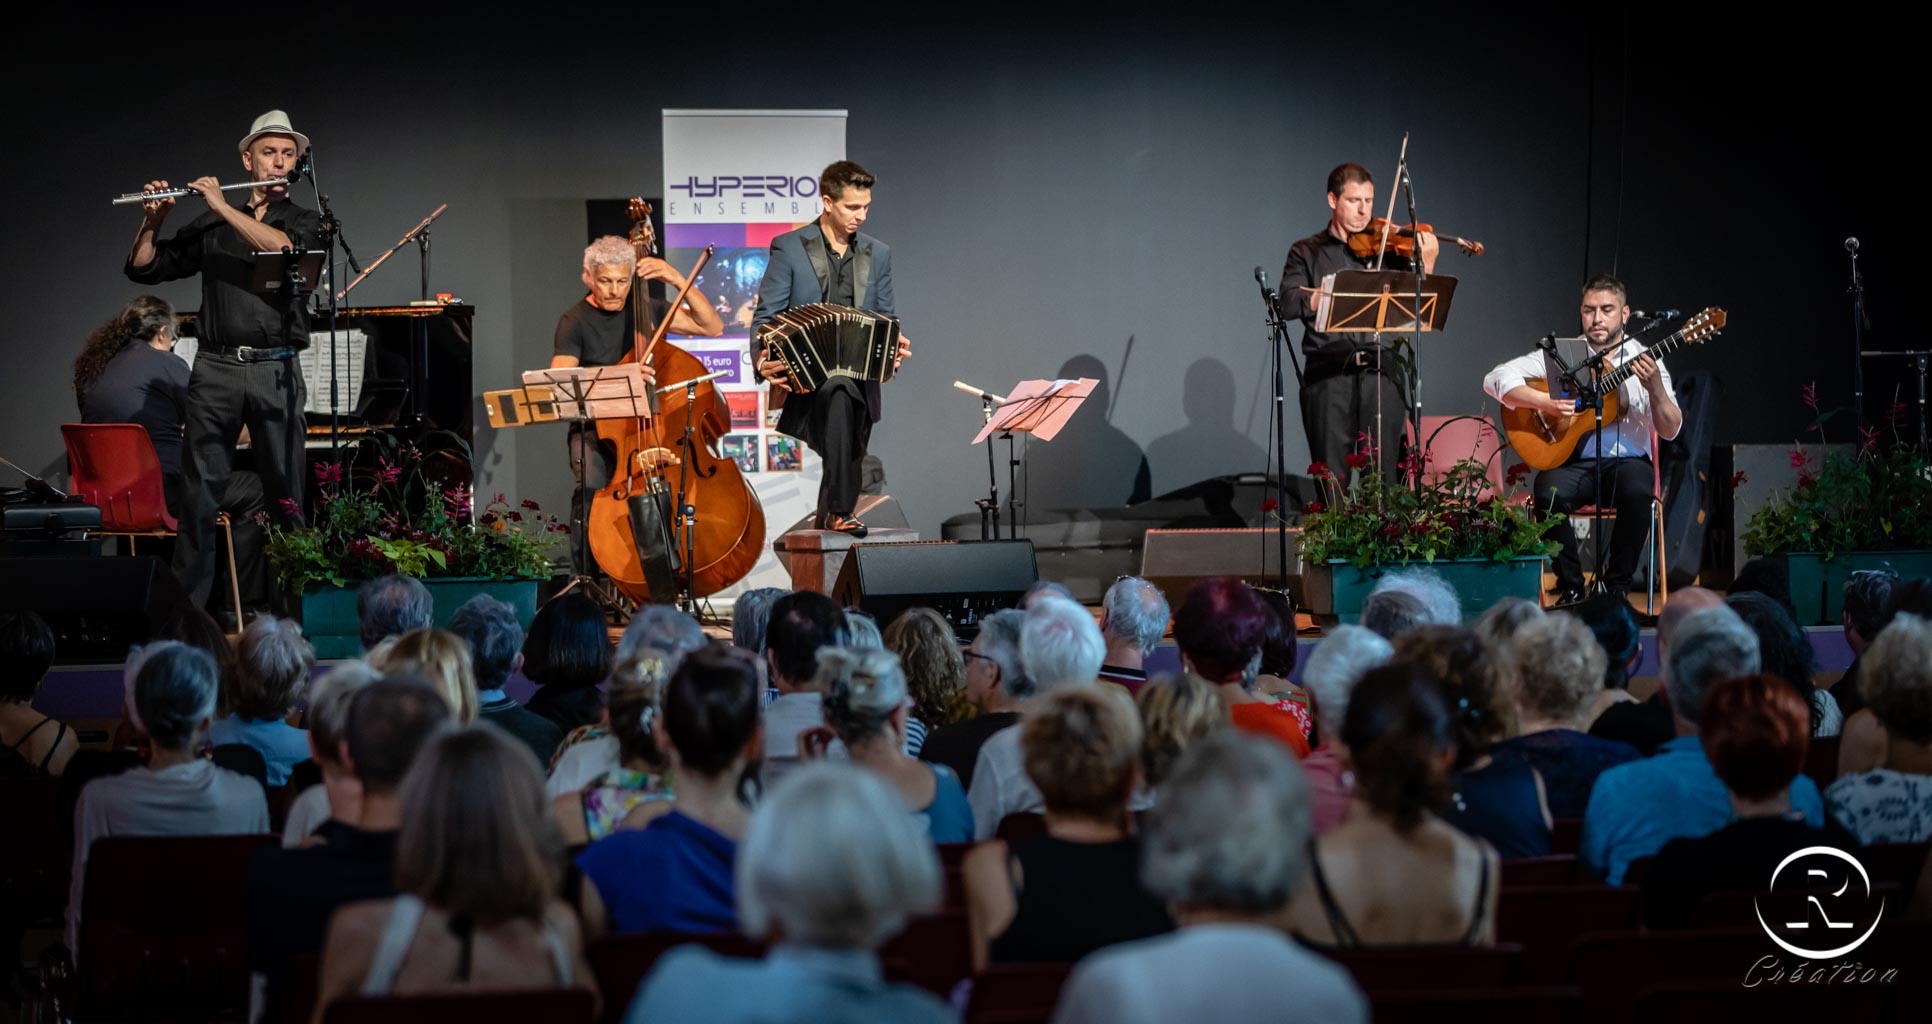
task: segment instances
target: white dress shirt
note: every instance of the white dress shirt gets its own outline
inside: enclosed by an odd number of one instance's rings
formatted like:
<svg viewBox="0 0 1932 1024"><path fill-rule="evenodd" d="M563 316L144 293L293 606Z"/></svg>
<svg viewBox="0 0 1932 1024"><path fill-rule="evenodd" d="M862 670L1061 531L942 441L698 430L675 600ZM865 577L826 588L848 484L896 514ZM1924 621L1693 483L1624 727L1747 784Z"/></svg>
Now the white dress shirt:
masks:
<svg viewBox="0 0 1932 1024"><path fill-rule="evenodd" d="M1003 817L1017 813L1042 813L1044 809L1041 794L1026 773L1019 741L1024 722L997 731L982 744L976 760L968 799L974 818L976 840L984 841L993 838Z"/></svg>
<svg viewBox="0 0 1932 1024"><path fill-rule="evenodd" d="M1602 432L1605 436L1599 454L1595 431L1587 432L1580 438L1576 451L1576 458L1642 457L1650 455L1650 438L1654 425L1649 392L1633 373L1618 387L1618 401L1624 410L1618 419L1607 424ZM1543 378L1545 373L1545 357L1540 350L1497 365L1484 379L1484 391L1500 402L1509 391L1524 385L1529 378ZM1627 337L1607 361L1613 368L1622 366L1647 350L1641 342ZM1662 386L1672 403L1676 401L1670 374L1662 360L1658 360ZM1673 433L1661 436L1667 441L1677 435Z"/></svg>

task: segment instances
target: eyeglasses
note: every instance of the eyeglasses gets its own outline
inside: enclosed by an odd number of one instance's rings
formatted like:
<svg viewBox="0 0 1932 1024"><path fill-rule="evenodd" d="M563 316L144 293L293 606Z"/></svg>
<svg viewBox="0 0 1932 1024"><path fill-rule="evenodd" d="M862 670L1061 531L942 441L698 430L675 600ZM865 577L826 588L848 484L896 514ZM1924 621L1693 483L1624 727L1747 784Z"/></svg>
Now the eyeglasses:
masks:
<svg viewBox="0 0 1932 1024"><path fill-rule="evenodd" d="M983 661L988 663L997 676L1001 671L1000 663L988 656L969 650L961 650L963 659Z"/></svg>

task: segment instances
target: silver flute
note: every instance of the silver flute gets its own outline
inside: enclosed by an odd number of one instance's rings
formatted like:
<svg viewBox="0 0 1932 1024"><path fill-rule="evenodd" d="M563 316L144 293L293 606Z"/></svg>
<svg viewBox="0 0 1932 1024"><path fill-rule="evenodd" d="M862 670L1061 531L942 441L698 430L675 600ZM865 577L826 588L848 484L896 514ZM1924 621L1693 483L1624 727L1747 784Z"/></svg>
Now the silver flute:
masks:
<svg viewBox="0 0 1932 1024"><path fill-rule="evenodd" d="M120 205L138 203L154 200L192 196L199 194L194 189L183 187L146 192L136 192L123 194L112 200L112 205ZM243 189L263 188L290 184L286 177L259 181L253 181L219 186L219 190L224 192Z"/></svg>

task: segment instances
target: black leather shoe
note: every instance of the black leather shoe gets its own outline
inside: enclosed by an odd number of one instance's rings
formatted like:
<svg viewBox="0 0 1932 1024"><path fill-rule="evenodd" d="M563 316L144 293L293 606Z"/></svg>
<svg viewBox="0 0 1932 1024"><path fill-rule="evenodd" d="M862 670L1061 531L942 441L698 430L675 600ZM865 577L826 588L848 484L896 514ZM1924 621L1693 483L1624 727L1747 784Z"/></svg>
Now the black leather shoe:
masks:
<svg viewBox="0 0 1932 1024"><path fill-rule="evenodd" d="M1564 607L1579 604L1586 600L1590 594L1583 588L1577 588L1560 588L1555 593L1555 599L1550 607Z"/></svg>
<svg viewBox="0 0 1932 1024"><path fill-rule="evenodd" d="M827 517L825 524L822 528L830 531L842 533L857 539L862 539L868 535L868 527L861 521L854 517L833 515Z"/></svg>

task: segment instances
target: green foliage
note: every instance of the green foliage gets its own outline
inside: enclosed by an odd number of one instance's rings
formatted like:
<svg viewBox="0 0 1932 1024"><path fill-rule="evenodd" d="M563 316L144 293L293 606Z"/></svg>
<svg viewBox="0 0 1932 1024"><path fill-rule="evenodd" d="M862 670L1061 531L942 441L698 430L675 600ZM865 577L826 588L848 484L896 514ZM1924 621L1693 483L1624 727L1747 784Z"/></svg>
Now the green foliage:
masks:
<svg viewBox="0 0 1932 1024"><path fill-rule="evenodd" d="M1312 563L1343 558L1358 567L1465 559L1505 561L1521 557L1554 555L1559 545L1545 535L1562 520L1556 513L1537 516L1527 504L1512 499L1520 476L1527 474L1527 467L1512 468L1504 494L1483 496L1488 483L1485 464L1466 458L1441 473L1425 476L1421 491L1386 483L1379 474L1369 473L1345 487L1322 462L1309 467L1329 500L1303 506L1302 558Z"/></svg>
<svg viewBox="0 0 1932 1024"><path fill-rule="evenodd" d="M1788 492L1777 493L1754 514L1742 537L1746 553L1754 556L1798 552L1821 552L1829 558L1843 551L1932 549L1932 470L1924 452L1902 439L1897 414L1888 417L1892 436L1889 446L1879 443L1877 430L1866 428L1853 454L1824 448L1820 431L1820 451L1815 454L1800 446L1792 450L1792 466L1800 471L1797 485Z"/></svg>
<svg viewBox="0 0 1932 1024"><path fill-rule="evenodd" d="M291 504L281 509L288 523L270 523L264 515L267 556L281 586L297 592L311 582L340 586L393 573L421 577L541 578L550 575L552 560L569 531L567 525L528 500L514 507L499 493L473 517L473 497L466 481L437 482L440 465L415 446L384 434L371 434L346 447L344 460L317 466L311 506L302 517ZM467 449L460 440L445 434L461 452L467 465Z"/></svg>

